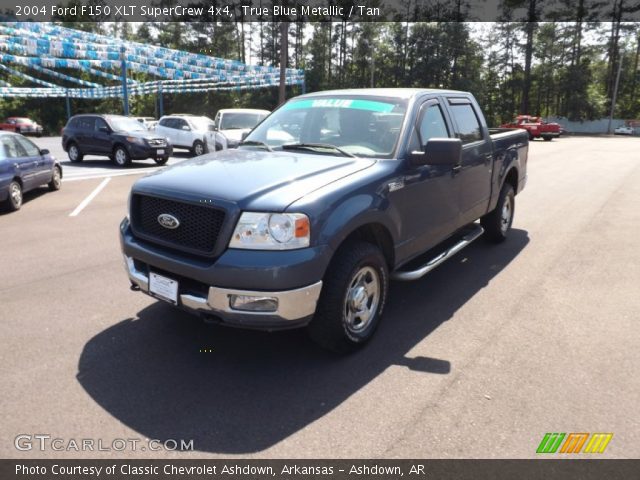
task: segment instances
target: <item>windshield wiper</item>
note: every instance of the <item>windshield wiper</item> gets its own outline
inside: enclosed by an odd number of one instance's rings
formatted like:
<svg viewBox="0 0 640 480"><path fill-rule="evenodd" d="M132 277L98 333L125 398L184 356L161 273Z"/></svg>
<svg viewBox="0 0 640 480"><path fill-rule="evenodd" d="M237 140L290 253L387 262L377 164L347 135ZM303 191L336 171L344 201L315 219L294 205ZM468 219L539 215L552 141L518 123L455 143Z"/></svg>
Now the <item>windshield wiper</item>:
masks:
<svg viewBox="0 0 640 480"><path fill-rule="evenodd" d="M284 150L309 149L327 149L335 151L341 154L346 157L356 158L354 157L356 156L334 145L321 143L297 143L293 144L285 144L280 147Z"/></svg>
<svg viewBox="0 0 640 480"><path fill-rule="evenodd" d="M244 141L239 144L240 145L259 146L269 151L273 151L271 147L267 144L265 142L252 140L247 140L249 141Z"/></svg>

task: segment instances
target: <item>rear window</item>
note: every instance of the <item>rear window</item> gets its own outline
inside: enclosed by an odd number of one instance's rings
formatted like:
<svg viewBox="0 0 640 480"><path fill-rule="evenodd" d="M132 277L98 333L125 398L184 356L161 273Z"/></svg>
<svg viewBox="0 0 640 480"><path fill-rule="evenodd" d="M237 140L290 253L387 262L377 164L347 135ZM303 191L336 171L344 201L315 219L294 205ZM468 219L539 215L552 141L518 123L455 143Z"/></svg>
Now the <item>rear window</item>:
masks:
<svg viewBox="0 0 640 480"><path fill-rule="evenodd" d="M482 140L482 133L480 123L471 104L466 103L464 104L456 104L450 105L450 108L457 125L456 136L461 139L463 144L469 143Z"/></svg>

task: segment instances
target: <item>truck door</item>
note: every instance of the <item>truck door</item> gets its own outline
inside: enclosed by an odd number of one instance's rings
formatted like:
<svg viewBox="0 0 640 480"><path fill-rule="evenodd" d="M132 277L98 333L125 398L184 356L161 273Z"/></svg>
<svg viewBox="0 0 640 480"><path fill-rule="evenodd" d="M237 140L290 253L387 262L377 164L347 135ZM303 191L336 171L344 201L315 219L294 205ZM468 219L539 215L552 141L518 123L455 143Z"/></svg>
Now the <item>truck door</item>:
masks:
<svg viewBox="0 0 640 480"><path fill-rule="evenodd" d="M460 226L470 223L486 213L491 193L491 180L493 164L493 147L481 113L469 98L461 97L459 98L448 98L449 109L453 122L456 136L461 139L463 144L461 165L456 174L457 179L458 199L460 210Z"/></svg>
<svg viewBox="0 0 640 480"><path fill-rule="evenodd" d="M408 166L404 178L404 187L390 194L390 198L398 204L398 211L403 212L402 235L406 250L403 255L410 256L434 246L452 233L459 221L456 181L452 167L443 165L432 165ZM421 150L430 138L445 138L453 136L453 131L447 123L442 107L437 99L429 99L421 106L410 142L409 151Z"/></svg>

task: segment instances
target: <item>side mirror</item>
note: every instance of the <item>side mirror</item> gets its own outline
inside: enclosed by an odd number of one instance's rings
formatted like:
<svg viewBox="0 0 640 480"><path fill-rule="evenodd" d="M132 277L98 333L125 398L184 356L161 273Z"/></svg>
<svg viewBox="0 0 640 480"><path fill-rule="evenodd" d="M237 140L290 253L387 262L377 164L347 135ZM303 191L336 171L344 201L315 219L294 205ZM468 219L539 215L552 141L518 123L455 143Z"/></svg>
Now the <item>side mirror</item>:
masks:
<svg viewBox="0 0 640 480"><path fill-rule="evenodd" d="M242 132L241 137L241 141L244 141L249 134L250 132L248 131L244 131L246 132Z"/></svg>
<svg viewBox="0 0 640 480"><path fill-rule="evenodd" d="M185 125L184 125L180 128L185 131L189 131L191 130L189 126Z"/></svg>
<svg viewBox="0 0 640 480"><path fill-rule="evenodd" d="M216 131L218 130L218 126L216 122L213 122L213 130Z"/></svg>
<svg viewBox="0 0 640 480"><path fill-rule="evenodd" d="M462 155L462 141L457 138L434 138L427 141L422 152L411 152L409 157L411 164L415 166L426 165L445 165L454 166L460 164Z"/></svg>
<svg viewBox="0 0 640 480"><path fill-rule="evenodd" d="M101 126L97 129L101 132L106 133L110 133L110 130L108 126Z"/></svg>
<svg viewBox="0 0 640 480"><path fill-rule="evenodd" d="M50 151L47 149L41 149L40 151L40 155L42 156L50 154Z"/></svg>

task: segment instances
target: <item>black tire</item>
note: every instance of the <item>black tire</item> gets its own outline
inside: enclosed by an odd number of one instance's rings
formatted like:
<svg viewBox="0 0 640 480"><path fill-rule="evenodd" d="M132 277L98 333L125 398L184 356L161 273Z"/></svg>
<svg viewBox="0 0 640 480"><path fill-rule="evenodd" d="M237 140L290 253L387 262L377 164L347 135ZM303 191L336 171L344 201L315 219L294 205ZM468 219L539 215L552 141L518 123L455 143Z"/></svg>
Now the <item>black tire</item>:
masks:
<svg viewBox="0 0 640 480"><path fill-rule="evenodd" d="M122 168L127 167L131 164L131 158L126 148L121 145L115 146L112 156L112 161L118 166Z"/></svg>
<svg viewBox="0 0 640 480"><path fill-rule="evenodd" d="M61 170L59 166L54 166L54 170L53 174L52 179L48 184L48 187L50 191L56 191L60 190L61 186L61 182L62 174Z"/></svg>
<svg viewBox="0 0 640 480"><path fill-rule="evenodd" d="M14 180L9 184L8 197L5 203L6 206L9 211L16 211L20 209L22 205L23 199L22 185L18 181Z"/></svg>
<svg viewBox="0 0 640 480"><path fill-rule="evenodd" d="M154 160L157 165L165 165L167 162L169 158L170 157L162 157L158 158L155 158Z"/></svg>
<svg viewBox="0 0 640 480"><path fill-rule="evenodd" d="M333 259L324 277L322 290L315 315L308 327L308 333L312 340L324 348L340 353L351 352L365 344L373 335L378 325L386 302L389 280L387 264L381 250L371 243L359 241L348 243L341 247ZM357 305L368 308L366 317L358 316L366 310L355 311ZM370 291L365 285L369 285Z"/></svg>
<svg viewBox="0 0 640 480"><path fill-rule="evenodd" d="M67 151L69 160L73 163L77 163L82 161L83 159L83 155L78 146L75 142L71 142L68 144Z"/></svg>
<svg viewBox="0 0 640 480"><path fill-rule="evenodd" d="M507 237L512 224L515 210L515 193L513 187L509 184L505 184L501 191L496 208L481 218L481 224L485 231L485 238L495 243L502 243Z"/></svg>
<svg viewBox="0 0 640 480"><path fill-rule="evenodd" d="M191 152L194 156L198 156L202 155L206 153L206 149L205 144L201 141L199 140L195 140L191 150Z"/></svg>
<svg viewBox="0 0 640 480"><path fill-rule="evenodd" d="M543 139L545 141L551 141L552 139L552 137L546 136L544 136Z"/></svg>

